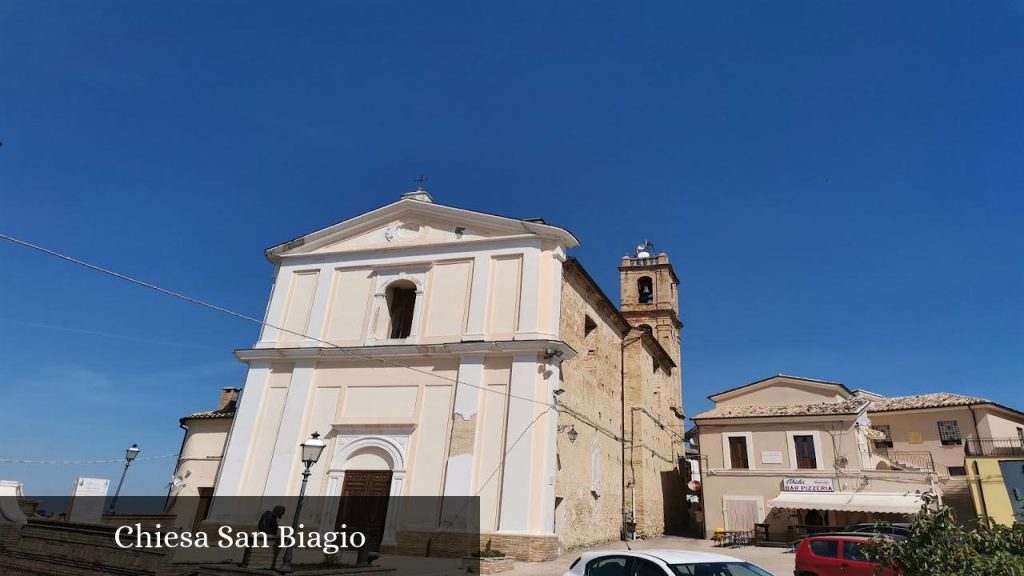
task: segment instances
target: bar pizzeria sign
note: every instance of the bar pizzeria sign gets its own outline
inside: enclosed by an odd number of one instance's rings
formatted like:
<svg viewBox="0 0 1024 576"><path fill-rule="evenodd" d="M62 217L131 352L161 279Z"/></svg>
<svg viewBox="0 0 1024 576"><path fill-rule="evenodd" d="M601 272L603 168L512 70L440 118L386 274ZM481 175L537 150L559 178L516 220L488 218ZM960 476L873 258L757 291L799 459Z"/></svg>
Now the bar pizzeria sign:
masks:
<svg viewBox="0 0 1024 576"><path fill-rule="evenodd" d="M834 492L833 480L828 478L784 478L783 491L792 492Z"/></svg>

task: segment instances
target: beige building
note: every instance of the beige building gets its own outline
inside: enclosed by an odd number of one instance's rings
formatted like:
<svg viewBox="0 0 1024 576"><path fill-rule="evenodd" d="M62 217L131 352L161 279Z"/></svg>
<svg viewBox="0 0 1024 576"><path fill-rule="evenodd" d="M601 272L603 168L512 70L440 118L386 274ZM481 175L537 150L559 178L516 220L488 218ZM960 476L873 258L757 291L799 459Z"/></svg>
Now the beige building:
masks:
<svg viewBox="0 0 1024 576"><path fill-rule="evenodd" d="M1008 435L1024 422L1024 414L983 399L944 393L888 398L862 390L850 390L841 383L779 375L710 396L716 407L695 417L703 480L703 503L708 537L717 529L750 530L762 523L773 539L785 539L820 526L840 527L877 520L900 521L921 508L921 493L932 492L956 510L962 522L973 520L974 512L966 481L964 440Z"/></svg>
<svg viewBox="0 0 1024 576"><path fill-rule="evenodd" d="M567 252L579 244L569 232L540 220L518 220L436 204L420 189L392 204L266 250L276 272L264 329L253 348L235 352L249 369L214 485L215 500L205 523L237 522L227 496L280 496L297 494L300 482L299 444L317 430L328 444L309 481L307 495L336 497L345 494L480 496L481 541L526 561L555 557L560 548L616 539L635 522L637 533L654 536L683 522L682 479L678 471L682 442L678 280L666 255L641 251L620 261L621 311ZM217 419L191 418L178 472L208 479L216 451L199 430ZM334 528L342 522L338 507L302 510L305 525ZM399 545L409 535L396 531L391 506L382 528L385 546ZM436 517L423 523L426 533L439 524Z"/></svg>
<svg viewBox="0 0 1024 576"><path fill-rule="evenodd" d="M222 390L217 406L213 410L194 413L180 419L179 424L185 434L183 439L168 495L167 512L176 516L176 527L194 532L208 514L224 449L236 409L240 388L227 387Z"/></svg>

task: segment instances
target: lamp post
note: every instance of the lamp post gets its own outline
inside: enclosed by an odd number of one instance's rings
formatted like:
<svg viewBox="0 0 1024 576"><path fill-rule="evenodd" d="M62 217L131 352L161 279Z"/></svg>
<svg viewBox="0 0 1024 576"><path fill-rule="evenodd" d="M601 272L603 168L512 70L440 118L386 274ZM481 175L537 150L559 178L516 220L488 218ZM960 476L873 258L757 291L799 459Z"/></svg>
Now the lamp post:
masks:
<svg viewBox="0 0 1024 576"><path fill-rule="evenodd" d="M308 479L311 474L310 469L319 459L326 445L320 438L319 433L313 432L311 437L301 444L301 458L304 465L303 477L292 523L293 533L297 532L303 501ZM282 563L278 569L279 573L288 573L293 570L290 565L293 553L293 547L288 547L285 551Z"/></svg>
<svg viewBox="0 0 1024 576"><path fill-rule="evenodd" d="M136 443L129 448L125 450L125 466L116 491L108 510L108 514L113 514L115 511L117 501L127 473L128 469L132 462L138 455L140 451Z"/></svg>

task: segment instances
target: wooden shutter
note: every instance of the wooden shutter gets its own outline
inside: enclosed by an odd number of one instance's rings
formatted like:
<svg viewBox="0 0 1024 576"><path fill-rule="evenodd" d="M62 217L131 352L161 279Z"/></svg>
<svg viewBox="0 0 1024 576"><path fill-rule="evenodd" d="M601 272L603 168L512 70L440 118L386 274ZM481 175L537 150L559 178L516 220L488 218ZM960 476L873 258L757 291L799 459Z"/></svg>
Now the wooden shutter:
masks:
<svg viewBox="0 0 1024 576"><path fill-rule="evenodd" d="M731 468L745 469L749 467L747 452L746 437L729 437L729 445Z"/></svg>
<svg viewBox="0 0 1024 576"><path fill-rule="evenodd" d="M813 436L807 435L793 436L798 469L816 469L817 467Z"/></svg>

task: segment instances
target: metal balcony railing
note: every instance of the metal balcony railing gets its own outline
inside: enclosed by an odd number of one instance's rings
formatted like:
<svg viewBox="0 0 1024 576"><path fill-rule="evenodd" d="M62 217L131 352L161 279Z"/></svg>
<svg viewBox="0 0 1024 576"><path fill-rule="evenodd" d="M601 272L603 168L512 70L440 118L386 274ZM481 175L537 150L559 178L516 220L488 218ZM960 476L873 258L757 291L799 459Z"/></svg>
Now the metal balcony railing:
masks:
<svg viewBox="0 0 1024 576"><path fill-rule="evenodd" d="M1024 439L1018 438L969 438L965 439L964 450L966 456L979 456L983 457L1002 456L1024 456Z"/></svg>

